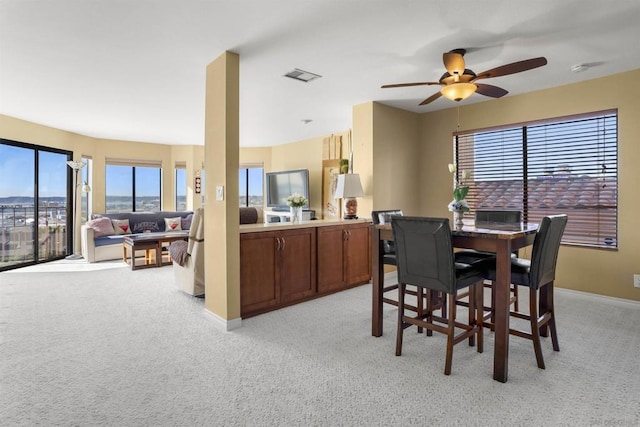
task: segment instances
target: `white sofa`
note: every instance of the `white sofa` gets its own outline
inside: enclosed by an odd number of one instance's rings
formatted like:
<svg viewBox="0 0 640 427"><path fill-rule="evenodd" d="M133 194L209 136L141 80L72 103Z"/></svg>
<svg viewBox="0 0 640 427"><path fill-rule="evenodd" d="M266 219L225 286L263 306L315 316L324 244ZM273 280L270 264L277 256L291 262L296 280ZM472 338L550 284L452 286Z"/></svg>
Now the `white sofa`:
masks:
<svg viewBox="0 0 640 427"><path fill-rule="evenodd" d="M89 225L91 221L81 226L81 250L83 258L91 263L108 260L123 259L123 240L125 235L108 235L95 238L94 229ZM135 212L95 215L92 217L106 217L120 220L125 219L129 220L130 228L133 234L141 233L146 231L157 232L165 232L165 219L179 217L183 219L194 213L190 211L161 211L159 212Z"/></svg>

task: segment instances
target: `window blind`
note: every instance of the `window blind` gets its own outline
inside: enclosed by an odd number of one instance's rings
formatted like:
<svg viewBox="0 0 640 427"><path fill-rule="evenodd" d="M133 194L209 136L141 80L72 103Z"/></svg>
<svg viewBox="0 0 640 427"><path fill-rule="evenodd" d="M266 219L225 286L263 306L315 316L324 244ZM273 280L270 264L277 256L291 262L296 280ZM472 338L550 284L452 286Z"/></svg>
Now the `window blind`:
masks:
<svg viewBox="0 0 640 427"><path fill-rule="evenodd" d="M514 209L522 211L524 220L530 222L539 222L543 216L566 213L569 219L563 238L563 243L602 248L617 248L617 111L607 111L567 118L562 118L489 130L458 134L455 138L455 151L459 174L463 170L472 171L471 179L466 183L470 188L467 198L472 209Z"/></svg>

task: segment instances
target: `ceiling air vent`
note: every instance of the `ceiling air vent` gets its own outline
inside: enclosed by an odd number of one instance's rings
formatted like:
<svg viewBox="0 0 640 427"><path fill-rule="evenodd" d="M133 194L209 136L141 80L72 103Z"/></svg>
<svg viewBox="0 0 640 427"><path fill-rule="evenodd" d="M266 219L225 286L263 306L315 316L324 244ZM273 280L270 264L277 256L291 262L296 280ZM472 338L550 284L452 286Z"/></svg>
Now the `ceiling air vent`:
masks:
<svg viewBox="0 0 640 427"><path fill-rule="evenodd" d="M298 70L297 68L292 71L288 72L285 76L293 79L305 82L309 82L316 79L321 77L320 75L312 73L299 69Z"/></svg>

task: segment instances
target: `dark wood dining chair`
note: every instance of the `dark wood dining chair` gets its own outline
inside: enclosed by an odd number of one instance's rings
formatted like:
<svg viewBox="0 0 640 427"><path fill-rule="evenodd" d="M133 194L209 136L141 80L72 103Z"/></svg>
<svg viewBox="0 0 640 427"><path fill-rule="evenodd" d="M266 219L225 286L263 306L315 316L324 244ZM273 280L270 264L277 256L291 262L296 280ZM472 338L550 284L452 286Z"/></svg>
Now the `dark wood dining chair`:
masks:
<svg viewBox="0 0 640 427"><path fill-rule="evenodd" d="M378 210L372 211L372 223L381 225L390 224L392 216L403 216L403 211L399 209L393 209L391 210ZM383 257L383 264L396 266L395 241L384 240L382 243L384 252ZM395 284L383 286L383 302L398 307L398 302L391 298L384 296L387 293L396 290L399 284ZM442 316L446 316L446 302L443 295L439 293L435 293L431 302L442 310ZM420 305L404 304L407 309L417 312L422 309ZM407 293L414 296L418 296L415 289L408 289ZM418 332L422 332L421 327Z"/></svg>
<svg viewBox="0 0 640 427"><path fill-rule="evenodd" d="M475 210L475 226L483 228L499 227L511 224L520 224L522 215L520 210ZM478 251L469 249L465 249L455 253L455 261L473 265L479 263L495 262L495 253ZM484 307L486 324L493 329L494 317L495 295L491 281L486 281L483 287L491 289L491 296L490 305ZM512 296L510 302L514 307L515 311L519 311L518 294L518 287L514 285L510 288ZM462 299L466 296L464 293L458 296L458 305L468 306L468 303ZM516 258L518 254L516 250L513 254Z"/></svg>
<svg viewBox="0 0 640 427"><path fill-rule="evenodd" d="M533 244L531 259L511 258L511 283L516 285L529 287L529 314L516 311L510 311L511 316L530 321L531 332L514 329L509 330L510 334L532 340L538 368L545 369L540 340L540 330L548 326L551 336L553 351L559 351L559 346L556 327L553 291L557 260L560 244L568 219L567 215L545 216L541 222ZM496 276L495 263L487 269L486 277L491 280L495 280Z"/></svg>
<svg viewBox="0 0 640 427"><path fill-rule="evenodd" d="M372 211L371 215L373 224L380 225L391 224L391 217L395 215L403 216L402 210L398 209L393 209L391 210L378 210ZM393 241L384 240L382 243L383 247L383 264L396 266L395 242ZM397 283L396 284L385 286L383 288L383 302L389 304L397 306L399 304L394 300L384 296L387 293L395 290L399 287ZM418 307L412 306L410 308L415 311Z"/></svg>
<svg viewBox="0 0 640 427"><path fill-rule="evenodd" d="M467 264L456 263L454 259L449 220L444 218L403 217L395 216L391 219L395 243L398 277L398 319L396 343L396 357L402 354L403 330L413 325L427 330L427 335L434 331L447 335L447 342L444 374L449 376L451 372L453 349L454 345L468 338L470 345L476 345L475 338L477 338L477 351L481 353L483 349L483 328L482 293L483 271ZM469 309L468 314L469 320L468 324L456 321L456 294L459 290L470 287ZM425 295L427 299L427 306L425 310L421 310L414 316L408 315L405 310L405 300L407 292L407 285L417 286L417 302L420 306ZM434 312L435 308L432 299L435 293L443 293L449 295L448 318L436 316ZM455 332L456 327L464 330L456 336Z"/></svg>

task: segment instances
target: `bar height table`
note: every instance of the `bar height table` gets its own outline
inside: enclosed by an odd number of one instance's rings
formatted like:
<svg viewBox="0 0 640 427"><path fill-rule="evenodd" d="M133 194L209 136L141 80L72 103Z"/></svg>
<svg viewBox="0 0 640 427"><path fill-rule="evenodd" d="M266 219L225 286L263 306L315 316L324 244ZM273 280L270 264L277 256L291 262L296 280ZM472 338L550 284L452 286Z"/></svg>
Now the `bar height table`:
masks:
<svg viewBox="0 0 640 427"><path fill-rule="evenodd" d="M533 223L511 224L484 223L481 228L472 223L465 223L464 227L452 228L452 243L454 247L472 249L496 253L497 280L493 283L495 295L495 331L494 364L493 379L502 382L506 382L508 378L508 359L510 298L511 252L533 244L538 225ZM393 240L393 233L390 225L372 225L372 290L373 294L372 303L372 335L377 338L383 334L383 292L384 284L383 255L383 240Z"/></svg>

